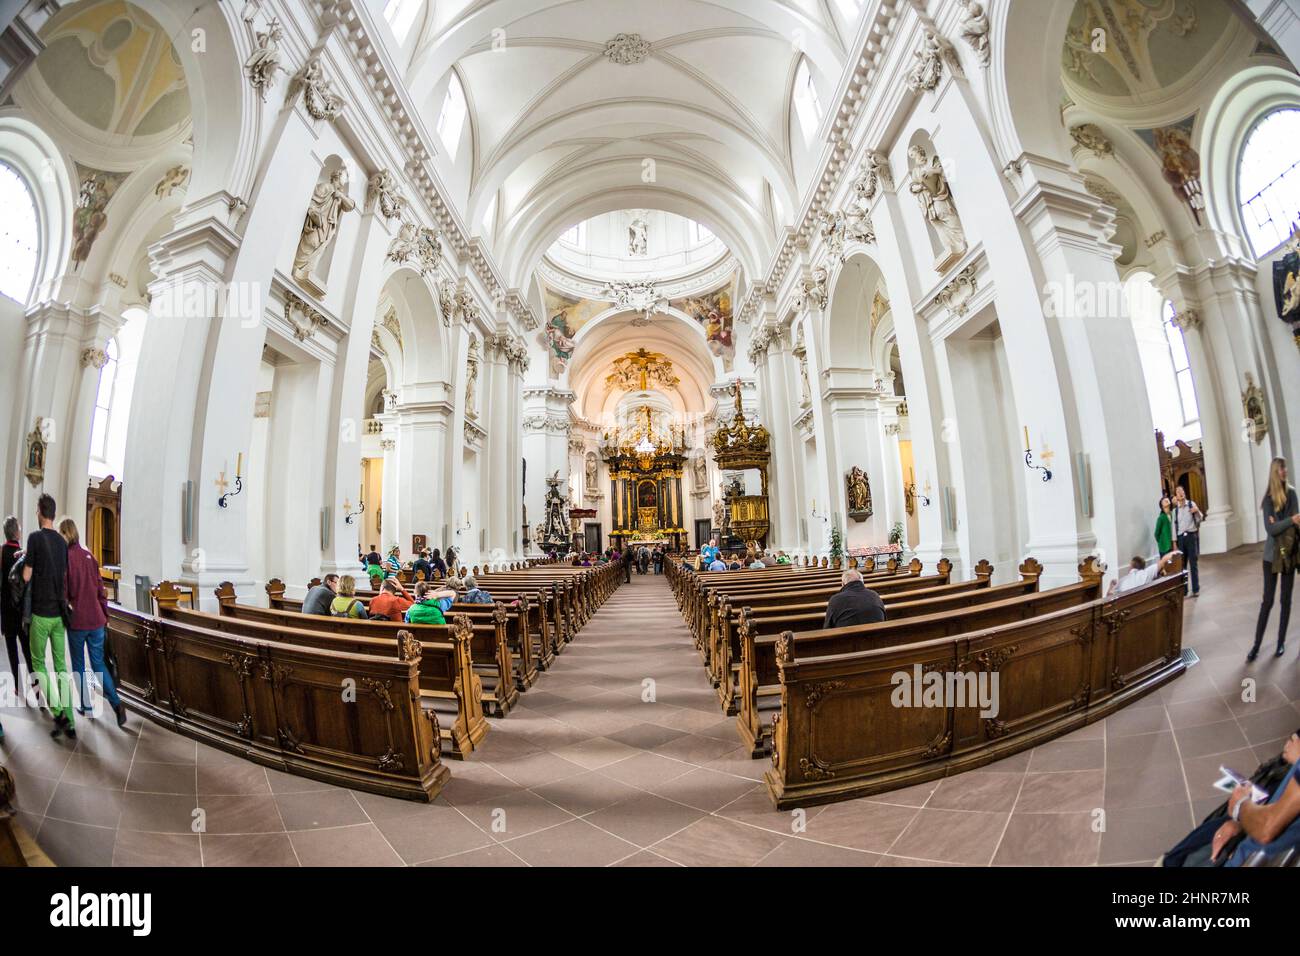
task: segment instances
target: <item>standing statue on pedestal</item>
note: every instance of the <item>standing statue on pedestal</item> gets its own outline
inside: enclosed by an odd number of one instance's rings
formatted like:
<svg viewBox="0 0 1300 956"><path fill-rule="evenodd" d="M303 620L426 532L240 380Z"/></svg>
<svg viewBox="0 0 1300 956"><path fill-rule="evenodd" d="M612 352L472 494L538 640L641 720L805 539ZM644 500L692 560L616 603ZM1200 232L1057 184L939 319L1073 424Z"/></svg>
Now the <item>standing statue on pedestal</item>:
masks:
<svg viewBox="0 0 1300 956"><path fill-rule="evenodd" d="M473 420L478 417L477 400L477 384L480 361L479 339L471 334L466 358L467 374L466 394L465 403L466 415Z"/></svg>
<svg viewBox="0 0 1300 956"><path fill-rule="evenodd" d="M561 494L559 487L561 481L558 470L547 480L547 489L544 500L545 516L541 526L538 544L545 550L568 550L571 541L570 531L569 507L567 497Z"/></svg>
<svg viewBox="0 0 1300 956"><path fill-rule="evenodd" d="M935 231L944 247L943 254L935 266L940 272L966 252L967 244L945 172L938 156L929 156L924 146L915 143L908 151L910 166L910 179L909 190L916 198L927 220Z"/></svg>
<svg viewBox="0 0 1300 956"><path fill-rule="evenodd" d="M325 247L334 237L337 232L342 213L354 210L356 203L349 197L349 177L345 168L339 168L330 175L329 179L316 185L303 223L301 235L293 266L293 276L297 281L310 284L310 276L323 252Z"/></svg>

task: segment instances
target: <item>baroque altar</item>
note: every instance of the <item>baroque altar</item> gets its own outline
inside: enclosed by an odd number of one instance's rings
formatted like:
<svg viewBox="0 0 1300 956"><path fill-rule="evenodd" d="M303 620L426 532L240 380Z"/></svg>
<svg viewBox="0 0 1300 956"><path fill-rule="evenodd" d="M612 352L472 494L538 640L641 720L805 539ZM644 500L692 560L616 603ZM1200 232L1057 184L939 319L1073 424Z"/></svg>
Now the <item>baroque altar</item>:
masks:
<svg viewBox="0 0 1300 956"><path fill-rule="evenodd" d="M612 530L610 536L616 546L623 550L632 542L663 542L675 551L683 545L686 533L683 527L683 504L681 480L686 458L685 429L671 424L662 432L656 430L650 407L642 407L640 421L633 427L606 432L599 447L610 473Z"/></svg>

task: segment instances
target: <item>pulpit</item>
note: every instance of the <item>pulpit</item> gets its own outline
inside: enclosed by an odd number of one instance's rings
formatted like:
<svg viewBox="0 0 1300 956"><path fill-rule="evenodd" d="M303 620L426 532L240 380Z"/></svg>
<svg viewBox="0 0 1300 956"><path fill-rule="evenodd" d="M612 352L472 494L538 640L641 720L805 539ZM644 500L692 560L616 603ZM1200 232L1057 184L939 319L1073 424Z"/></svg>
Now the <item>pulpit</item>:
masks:
<svg viewBox="0 0 1300 956"><path fill-rule="evenodd" d="M740 387L738 381L734 388L735 413L731 422L718 428L713 437L715 459L719 469L733 471L752 469L759 471L761 494L739 494L728 497L728 524L733 537L765 545L770 526L768 499L768 468L770 460L769 433L761 424L748 422L742 406Z"/></svg>

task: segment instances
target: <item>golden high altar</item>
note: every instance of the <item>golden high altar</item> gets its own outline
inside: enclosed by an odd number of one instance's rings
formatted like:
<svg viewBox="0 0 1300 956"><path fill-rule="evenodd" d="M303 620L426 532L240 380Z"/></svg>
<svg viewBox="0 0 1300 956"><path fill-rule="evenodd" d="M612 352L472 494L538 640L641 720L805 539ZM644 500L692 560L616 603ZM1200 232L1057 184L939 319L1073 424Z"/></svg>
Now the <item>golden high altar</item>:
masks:
<svg viewBox="0 0 1300 956"><path fill-rule="evenodd" d="M624 548L631 542L663 541L672 549L680 548L685 539L681 480L685 459L684 429L669 424L664 434L655 433L650 407L642 407L642 421L626 431L617 428L604 436L600 446L611 477L612 530L610 535L617 547Z"/></svg>
<svg viewBox="0 0 1300 956"><path fill-rule="evenodd" d="M766 428L756 422L752 424L747 421L742 407L740 383L736 381L733 390L736 411L731 422L718 428L713 437L714 459L720 470L734 471L756 469L760 474L761 495L730 495L727 500L729 508L729 529L733 538L764 544L770 527L768 500L768 466L770 461L769 434Z"/></svg>

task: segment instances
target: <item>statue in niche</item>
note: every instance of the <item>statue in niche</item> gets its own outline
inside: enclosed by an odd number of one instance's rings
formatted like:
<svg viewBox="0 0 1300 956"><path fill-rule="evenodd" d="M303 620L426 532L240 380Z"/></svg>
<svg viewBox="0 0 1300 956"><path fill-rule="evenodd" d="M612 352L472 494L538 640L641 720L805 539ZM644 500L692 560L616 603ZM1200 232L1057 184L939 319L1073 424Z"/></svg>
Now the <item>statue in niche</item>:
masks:
<svg viewBox="0 0 1300 956"><path fill-rule="evenodd" d="M873 512L869 480L866 474L860 467L854 466L846 477L846 486L849 516L859 521L871 516Z"/></svg>
<svg viewBox="0 0 1300 956"><path fill-rule="evenodd" d="M477 383L480 361L480 350L477 336L471 336L466 359L467 371L466 398L465 397L466 415L470 418L477 418Z"/></svg>
<svg viewBox="0 0 1300 956"><path fill-rule="evenodd" d="M1268 433L1268 419L1264 407L1264 392L1254 381L1251 372L1245 373L1246 387L1242 394L1242 400L1245 430L1246 435L1252 439L1257 444L1261 443Z"/></svg>
<svg viewBox="0 0 1300 956"><path fill-rule="evenodd" d="M648 224L644 218L638 216L632 220L629 226L629 254L633 256L646 256L648 252Z"/></svg>
<svg viewBox="0 0 1300 956"><path fill-rule="evenodd" d="M724 507L722 502L715 500L712 507L713 515L713 529L722 529L724 522Z"/></svg>
<svg viewBox="0 0 1300 956"><path fill-rule="evenodd" d="M587 452L585 459L585 477L586 489L589 494L595 493L598 489L598 464L595 452Z"/></svg>
<svg viewBox="0 0 1300 956"><path fill-rule="evenodd" d="M705 490L707 486L707 461L704 454L700 454L693 460L693 468L694 484L695 490L701 492Z"/></svg>
<svg viewBox="0 0 1300 956"><path fill-rule="evenodd" d="M293 268L293 276L298 281L315 287L309 278L326 246L336 235L342 213L352 211L357 204L349 197L349 177L345 168L339 168L332 173L329 178L316 186L305 218Z"/></svg>
<svg viewBox="0 0 1300 956"><path fill-rule="evenodd" d="M948 181L938 156L929 156L922 145L916 144L908 149L910 183L909 190L916 198L927 220L936 231L945 249L935 268L941 271L962 255L967 247L963 229L958 216Z"/></svg>

